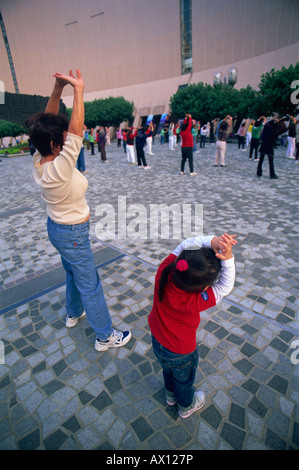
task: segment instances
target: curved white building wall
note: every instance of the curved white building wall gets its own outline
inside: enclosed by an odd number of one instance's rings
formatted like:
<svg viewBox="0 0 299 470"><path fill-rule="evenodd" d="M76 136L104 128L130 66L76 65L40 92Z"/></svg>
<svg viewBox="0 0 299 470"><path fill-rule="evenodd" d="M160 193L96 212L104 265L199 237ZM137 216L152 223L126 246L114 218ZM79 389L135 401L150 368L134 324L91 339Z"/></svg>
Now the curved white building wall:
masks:
<svg viewBox="0 0 299 470"><path fill-rule="evenodd" d="M144 83L131 86L112 89L88 93L85 94L85 101L90 101L101 98L124 96L128 101L133 101L136 109L135 125L139 123L139 118L145 116L152 114L161 114L170 112L169 102L170 98L178 89L180 85L203 82L204 83L212 84L215 70L220 71L223 75L227 75L228 69L233 65L238 68L238 81L235 87L236 89L244 88L249 84L254 88L258 89L258 85L262 74L270 71L272 68L279 69L283 66L288 67L293 63L293 58L298 55L299 43L256 57L239 62L235 62L227 65L187 75ZM67 107L72 107L72 96L67 96L63 100Z"/></svg>
<svg viewBox="0 0 299 470"><path fill-rule="evenodd" d="M245 87L249 84L256 89L263 73L296 63L299 59L299 1L292 0L192 0L192 52L193 74L181 75L180 0L0 0L0 10L4 24L20 93L48 96L52 88L54 72L80 68L85 80L85 101L111 96L123 96L135 104L137 119L148 114L161 114L169 111L169 99L177 90L179 85L202 82L212 84L214 72L221 70L225 76L230 66L237 66L239 73L236 88ZM0 31L0 80L4 83L6 91L15 92L14 84L4 38ZM66 89L62 98L69 108L72 104L71 89Z"/></svg>

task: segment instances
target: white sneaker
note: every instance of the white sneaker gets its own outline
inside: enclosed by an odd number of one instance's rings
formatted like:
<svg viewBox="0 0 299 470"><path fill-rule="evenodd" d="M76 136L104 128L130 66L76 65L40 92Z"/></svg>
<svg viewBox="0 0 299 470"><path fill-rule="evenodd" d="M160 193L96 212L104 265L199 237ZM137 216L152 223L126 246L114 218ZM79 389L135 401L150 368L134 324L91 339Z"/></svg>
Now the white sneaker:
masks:
<svg viewBox="0 0 299 470"><path fill-rule="evenodd" d="M131 332L129 331L121 332L117 330L114 330L113 332L107 340L101 340L98 338L96 338L95 345L95 349L98 351L105 351L112 347L115 348L123 346L128 343L131 338Z"/></svg>
<svg viewBox="0 0 299 470"><path fill-rule="evenodd" d="M149 166L145 166L144 169L147 170L151 169L151 167Z"/></svg>
<svg viewBox="0 0 299 470"><path fill-rule="evenodd" d="M192 176L194 176L198 174L194 172L193 172L189 174Z"/></svg>
<svg viewBox="0 0 299 470"><path fill-rule="evenodd" d="M205 402L205 396L204 392L200 391L198 391L194 393L193 401L191 405L187 407L183 407L178 404L178 413L181 418L186 418L190 416L192 414L197 411L204 406Z"/></svg>
<svg viewBox="0 0 299 470"><path fill-rule="evenodd" d="M67 314L66 319L65 326L69 328L76 326L79 320L85 317L86 317L86 315L85 311L84 311L81 316L77 317L72 317L68 315Z"/></svg>

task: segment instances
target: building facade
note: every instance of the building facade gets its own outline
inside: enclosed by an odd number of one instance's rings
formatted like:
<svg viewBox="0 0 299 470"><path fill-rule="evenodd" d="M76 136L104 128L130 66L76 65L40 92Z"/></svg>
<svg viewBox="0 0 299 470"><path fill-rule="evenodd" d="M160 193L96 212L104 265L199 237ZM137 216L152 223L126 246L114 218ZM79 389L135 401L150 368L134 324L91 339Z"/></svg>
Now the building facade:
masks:
<svg viewBox="0 0 299 470"><path fill-rule="evenodd" d="M85 81L85 101L112 96L122 96L135 104L135 124L148 115L159 115L169 112L169 99L180 86L201 82L212 84L216 71L226 76L230 67L235 66L238 70L237 89L250 85L257 89L262 73L297 63L299 55L299 2L295 0L83 0L0 0L0 80L5 90L10 92L48 96L53 86L53 73L79 68ZM68 108L72 106L72 90L66 88L62 99Z"/></svg>

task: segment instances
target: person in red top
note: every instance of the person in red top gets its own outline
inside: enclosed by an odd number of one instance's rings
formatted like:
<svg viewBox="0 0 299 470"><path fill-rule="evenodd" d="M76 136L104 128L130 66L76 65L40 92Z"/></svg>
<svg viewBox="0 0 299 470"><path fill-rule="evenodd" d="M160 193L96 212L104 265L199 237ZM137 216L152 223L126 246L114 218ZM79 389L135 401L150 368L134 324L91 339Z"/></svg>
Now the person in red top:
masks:
<svg viewBox="0 0 299 470"><path fill-rule="evenodd" d="M193 147L194 145L193 140L193 136L191 132L193 122L190 114L186 114L185 120L182 122L180 134L182 140L181 149L182 160L181 161L181 174L184 174L184 170L186 161L187 159L189 161L190 175L194 176L195 174L193 166Z"/></svg>
<svg viewBox="0 0 299 470"><path fill-rule="evenodd" d="M127 159L129 164L136 164L134 146L134 140L137 135L137 130L135 127L131 127L126 134L127 136L126 150L127 152Z"/></svg>
<svg viewBox="0 0 299 470"><path fill-rule="evenodd" d="M127 136L127 129L122 129L122 135L123 143L124 153L126 153Z"/></svg>
<svg viewBox="0 0 299 470"><path fill-rule="evenodd" d="M155 279L153 306L148 321L152 335L153 350L163 369L163 375L166 392L166 402L170 405L178 404L178 413L182 418L186 418L203 406L205 402L205 397L202 391L195 392L193 387L198 360L196 341L196 331L200 322L200 312L216 305L225 296L229 294L233 287L235 278L235 271L234 258L232 254L232 246L236 244L235 236L226 233L221 236L194 237L181 242L178 246L159 266Z"/></svg>

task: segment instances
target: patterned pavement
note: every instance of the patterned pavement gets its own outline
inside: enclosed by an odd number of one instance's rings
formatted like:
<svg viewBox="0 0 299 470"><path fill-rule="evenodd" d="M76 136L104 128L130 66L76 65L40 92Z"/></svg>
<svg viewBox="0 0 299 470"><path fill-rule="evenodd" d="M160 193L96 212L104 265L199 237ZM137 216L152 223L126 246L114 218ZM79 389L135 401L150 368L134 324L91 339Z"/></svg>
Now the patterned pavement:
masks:
<svg viewBox="0 0 299 470"><path fill-rule="evenodd" d="M91 208L91 239L95 258L115 328L131 329L133 339L124 347L99 353L94 350L94 333L85 318L73 330L65 327L64 274L59 257L47 239L45 206L31 175L31 156L1 159L0 249L1 253L0 278L0 367L0 450L105 450L112 453L121 450L176 451L193 452L204 449L219 450L299 450L299 346L299 332L297 276L298 224L296 218L299 165L284 156L286 149L278 147L274 163L279 180L269 180L268 161L264 162L264 177L256 178L256 162L248 160L248 150L238 150L236 143L228 143L225 168L213 167L215 146L209 143L195 155L196 176L180 175L180 147L172 151L156 142L153 147L154 155L147 157L151 170L144 170L128 164L122 148L117 148L114 141L107 149L108 163L101 163L98 152L94 157L84 151L89 183L87 198ZM161 369L153 355L147 319L151 307L155 272L160 262L179 242L170 236L153 240L119 236L117 232L115 239L98 240L100 209L104 203L114 209L116 219L124 214L118 204L120 195L126 203L127 226L134 215L130 210L140 203L148 218L154 204L203 206L203 234L236 232L239 242L234 251L237 271L235 289L218 306L203 313L197 335L200 360L195 385L206 392L206 403L203 409L184 420L178 417L176 406L166 406Z"/></svg>

